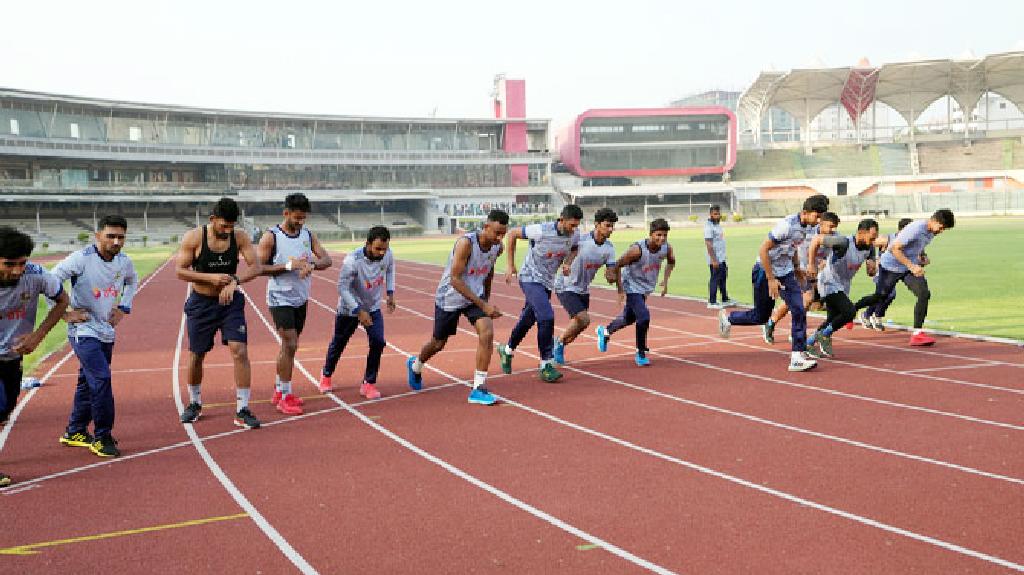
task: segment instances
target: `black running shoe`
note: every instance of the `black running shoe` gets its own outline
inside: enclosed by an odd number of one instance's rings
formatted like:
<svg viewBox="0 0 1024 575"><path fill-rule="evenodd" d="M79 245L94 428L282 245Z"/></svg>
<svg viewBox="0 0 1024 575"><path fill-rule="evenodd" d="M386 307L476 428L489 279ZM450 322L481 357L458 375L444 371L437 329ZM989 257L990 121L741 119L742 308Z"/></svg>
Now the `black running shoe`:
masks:
<svg viewBox="0 0 1024 575"><path fill-rule="evenodd" d="M95 440L91 435L86 432L79 432L71 433L67 431L59 438L59 442L64 445L69 446L82 447L91 448Z"/></svg>
<svg viewBox="0 0 1024 575"><path fill-rule="evenodd" d="M9 486L12 482L11 478L7 475L3 473L0 473L0 488Z"/></svg>
<svg viewBox="0 0 1024 575"><path fill-rule="evenodd" d="M110 435L106 435L96 439L91 445L90 450L95 454L101 457L119 457L121 454L117 447L117 441Z"/></svg>
<svg viewBox="0 0 1024 575"><path fill-rule="evenodd" d="M191 402L184 410L181 415L180 419L182 423L193 423L199 419L202 411L202 404Z"/></svg>
<svg viewBox="0 0 1024 575"><path fill-rule="evenodd" d="M244 408L236 413L234 420L235 425L249 429L259 429L261 425L260 421L254 416L248 408Z"/></svg>

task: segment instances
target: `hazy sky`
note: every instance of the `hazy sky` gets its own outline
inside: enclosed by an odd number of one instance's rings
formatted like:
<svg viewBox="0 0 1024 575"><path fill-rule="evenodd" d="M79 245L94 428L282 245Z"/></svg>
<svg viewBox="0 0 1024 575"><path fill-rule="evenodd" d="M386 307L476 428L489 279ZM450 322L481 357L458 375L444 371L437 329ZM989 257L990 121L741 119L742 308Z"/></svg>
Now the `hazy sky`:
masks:
<svg viewBox="0 0 1024 575"><path fill-rule="evenodd" d="M76 0L72 2L4 2L0 19L0 87L149 102L250 110L390 116L456 116L489 116L492 79L497 72L527 79L527 115L560 121L588 108L658 106L685 94L712 88L744 89L762 69L849 65L866 56L874 64L918 58L947 58L1024 49L1024 1L982 2L983 12L970 12L963 2L943 1L683 1L457 1L269 2Z"/></svg>

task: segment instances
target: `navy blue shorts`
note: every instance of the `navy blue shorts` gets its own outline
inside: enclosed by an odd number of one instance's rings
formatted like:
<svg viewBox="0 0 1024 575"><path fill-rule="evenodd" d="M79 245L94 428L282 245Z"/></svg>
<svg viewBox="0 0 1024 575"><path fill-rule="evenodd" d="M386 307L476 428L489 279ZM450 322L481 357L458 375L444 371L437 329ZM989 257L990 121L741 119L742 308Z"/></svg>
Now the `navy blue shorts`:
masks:
<svg viewBox="0 0 1024 575"><path fill-rule="evenodd" d="M479 319L487 316L475 303L468 306L457 310L447 311L435 305L435 310L434 327L432 337L436 340L442 341L457 333L460 316L465 316L468 321L473 325Z"/></svg>
<svg viewBox="0 0 1024 575"><path fill-rule="evenodd" d="M215 334L219 329L224 346L230 341L247 343L247 330L244 310L245 302L244 294L237 290L230 305L222 306L217 297L206 296L193 291L185 303L184 309L187 319L187 328L189 336L189 350L194 353L205 354L213 348Z"/></svg>
<svg viewBox="0 0 1024 575"><path fill-rule="evenodd" d="M590 294L581 294L569 291L564 291L555 293L564 310L573 318L581 312L589 310Z"/></svg>

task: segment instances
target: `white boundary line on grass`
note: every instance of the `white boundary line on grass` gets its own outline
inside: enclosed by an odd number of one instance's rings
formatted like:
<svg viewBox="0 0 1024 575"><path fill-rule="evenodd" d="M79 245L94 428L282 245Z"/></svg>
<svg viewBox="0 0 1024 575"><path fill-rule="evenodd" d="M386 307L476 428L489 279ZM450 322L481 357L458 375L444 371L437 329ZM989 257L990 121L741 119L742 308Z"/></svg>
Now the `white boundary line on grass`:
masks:
<svg viewBox="0 0 1024 575"><path fill-rule="evenodd" d="M419 447L373 420L333 394L326 394L343 409L354 416L362 422L408 450L482 490L547 523L580 538L640 567L662 575L670 575L674 572L638 556L543 511L489 484ZM280 342L278 334L254 301L245 293L247 299L276 341ZM294 366L302 372L313 386L317 386L317 380L297 359ZM310 296L311 301L335 315L336 311ZM405 351L388 342L389 347L400 353L408 355ZM455 382L461 382L457 378L449 377Z"/></svg>
<svg viewBox="0 0 1024 575"><path fill-rule="evenodd" d="M185 431L203 461L223 487L235 501L250 517L259 528L278 548L285 557L303 574L313 575L318 573L266 519L235 485L213 458L196 432L193 423L183 424ZM186 323L186 316L182 313L174 356L172 378L172 390L177 411L179 415L183 412L184 407L181 397L181 389L179 376L182 345ZM191 285L186 293L190 293Z"/></svg>
<svg viewBox="0 0 1024 575"><path fill-rule="evenodd" d="M535 415L556 423L629 449L711 476L813 509L921 542L1018 571L1024 572L1024 566L1004 559L942 540L897 527L872 519L838 509L737 477L656 451L566 420L501 396L502 401ZM458 378L426 363L425 367L453 381L460 382L468 386ZM404 306L397 306L405 311L428 320L432 318ZM330 312L335 313L332 308L311 297L310 301ZM315 379L301 368L315 386ZM260 312L261 317L272 332L272 328ZM392 348L402 352L400 348L387 344ZM462 332L473 333L459 327Z"/></svg>

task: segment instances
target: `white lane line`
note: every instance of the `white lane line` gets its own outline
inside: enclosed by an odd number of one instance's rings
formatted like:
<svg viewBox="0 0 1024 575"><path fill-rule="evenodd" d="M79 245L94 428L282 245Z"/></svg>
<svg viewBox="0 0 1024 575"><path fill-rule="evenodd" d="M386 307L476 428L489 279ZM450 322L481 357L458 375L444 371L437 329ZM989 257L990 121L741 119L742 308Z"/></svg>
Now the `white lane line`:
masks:
<svg viewBox="0 0 1024 575"><path fill-rule="evenodd" d="M929 536L921 534L823 504L759 484L659 452L560 418L521 403L502 397L502 401L553 422L647 455L708 475L810 508L944 549L1018 571L1024 572L1024 566L1005 559ZM453 381L462 382L459 378L427 364L427 368ZM398 306L400 309L428 320L433 318L404 306ZM333 313L333 309L313 298L309 299L317 305ZM315 379L307 373L307 377L315 384ZM458 328L462 331L472 333L462 328ZM269 329L269 323L263 318ZM407 285L402 289L410 289ZM395 347L396 351L403 351Z"/></svg>
<svg viewBox="0 0 1024 575"><path fill-rule="evenodd" d="M633 564L653 572L665 575L673 574L674 572L602 539L541 510L493 486L421 448L374 421L331 393L327 395L341 407L367 425L403 447L452 474L525 512L543 521L607 551ZM280 342L279 336L262 312L246 292L246 297L273 337ZM307 377L311 385L316 386L318 381L297 359L294 366ZM335 311L318 300L310 298L312 302L334 314ZM387 346L400 353L408 355L405 351L388 342ZM456 378L449 376L456 384L461 382ZM440 372L431 366L427 366L432 370Z"/></svg>
<svg viewBox="0 0 1024 575"><path fill-rule="evenodd" d="M0 431L0 451L1 453L17 419L28 403L36 394L40 388L37 387L30 390L21 401L19 401L15 409L11 414L7 423ZM67 351L64 356L47 371L40 380L42 384L46 383L60 367L74 355L74 351ZM169 259L162 264L152 273L147 278L140 286L136 294L141 293L144 288L172 261ZM57 352L64 347L62 345L40 360L40 364L51 355Z"/></svg>
<svg viewBox="0 0 1024 575"><path fill-rule="evenodd" d="M209 469L239 506L249 515L260 529L277 547L286 558L303 574L314 574L318 573L266 519L234 484L210 454L196 432L193 424L184 424L183 426L191 442ZM180 365L182 344L186 322L186 316L182 314L174 357L174 364L175 368L172 372L172 390L178 414L183 413L184 407L181 397L178 366Z"/></svg>
<svg viewBox="0 0 1024 575"><path fill-rule="evenodd" d="M975 423L1020 431L1024 431L1024 426L1001 422L909 404L835 390L741 371L686 359L674 356L661 354L661 357L747 378L806 390L824 394L914 411L958 419ZM612 316L591 311L590 316L612 319ZM427 292L404 286L403 289L427 295L432 295ZM733 344L760 350L764 348L737 342ZM515 299L510 296L491 292L493 296ZM715 341L729 341L709 336L703 336ZM681 331L670 328L661 327L660 329L672 331Z"/></svg>
<svg viewBox="0 0 1024 575"><path fill-rule="evenodd" d="M904 370L904 373L915 373L932 372L948 370L952 370L971 369L983 367L1003 367L1003 365L996 363L990 362L988 363L980 363L964 365L959 365L936 367L912 369Z"/></svg>

